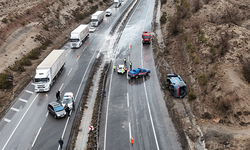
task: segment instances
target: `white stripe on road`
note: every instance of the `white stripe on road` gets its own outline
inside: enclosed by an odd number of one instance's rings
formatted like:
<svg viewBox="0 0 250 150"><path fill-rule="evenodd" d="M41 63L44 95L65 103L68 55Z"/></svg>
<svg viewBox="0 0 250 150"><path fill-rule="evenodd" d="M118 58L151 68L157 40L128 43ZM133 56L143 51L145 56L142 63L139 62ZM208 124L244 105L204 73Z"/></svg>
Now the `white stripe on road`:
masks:
<svg viewBox="0 0 250 150"><path fill-rule="evenodd" d="M68 74L66 75L69 75L71 73L72 69L73 68L71 68Z"/></svg>
<svg viewBox="0 0 250 150"><path fill-rule="evenodd" d="M66 55L65 57L69 56L67 55L71 52L71 48L70 50Z"/></svg>
<svg viewBox="0 0 250 150"><path fill-rule="evenodd" d="M11 123L11 120L6 118L3 119L3 120L9 123L10 121Z"/></svg>
<svg viewBox="0 0 250 150"><path fill-rule="evenodd" d="M131 125L129 121L129 140L130 140L132 135L131 132Z"/></svg>
<svg viewBox="0 0 250 150"><path fill-rule="evenodd" d="M47 112L46 115L47 118L49 112Z"/></svg>
<svg viewBox="0 0 250 150"><path fill-rule="evenodd" d="M41 127L40 127L36 136L33 142L32 147L33 147L39 134L41 130Z"/></svg>
<svg viewBox="0 0 250 150"><path fill-rule="evenodd" d="M19 112L19 109L12 107L11 106L11 110L18 112Z"/></svg>
<svg viewBox="0 0 250 150"><path fill-rule="evenodd" d="M38 93L35 98L34 98L32 102L29 106L28 109L27 109L22 117L15 128L14 129L14 130L11 134L7 141L2 149L3 150L4 150L10 140L18 127L26 114L30 108L31 106L34 102L37 97L38 97L39 93Z"/></svg>
<svg viewBox="0 0 250 150"><path fill-rule="evenodd" d="M129 93L127 93L127 105L129 108Z"/></svg>
<svg viewBox="0 0 250 150"><path fill-rule="evenodd" d="M59 89L60 92L64 84L63 82Z"/></svg>
<svg viewBox="0 0 250 150"><path fill-rule="evenodd" d="M21 101L27 103L28 101L24 99L20 98L18 99Z"/></svg>
<svg viewBox="0 0 250 150"><path fill-rule="evenodd" d="M80 57L81 56L77 54L78 56L79 57L75 60L78 61Z"/></svg>
<svg viewBox="0 0 250 150"><path fill-rule="evenodd" d="M33 94L34 92L28 90L24 90L28 93Z"/></svg>

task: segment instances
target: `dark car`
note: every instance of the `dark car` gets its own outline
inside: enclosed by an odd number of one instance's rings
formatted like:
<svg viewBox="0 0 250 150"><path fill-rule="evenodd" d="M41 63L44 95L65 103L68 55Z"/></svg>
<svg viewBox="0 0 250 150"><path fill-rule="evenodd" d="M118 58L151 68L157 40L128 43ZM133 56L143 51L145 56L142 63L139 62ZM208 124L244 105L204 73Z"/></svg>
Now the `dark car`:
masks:
<svg viewBox="0 0 250 150"><path fill-rule="evenodd" d="M135 69L134 69L128 72L128 76L132 78L134 77L137 78L141 76L149 75L150 71L149 69L137 68Z"/></svg>
<svg viewBox="0 0 250 150"><path fill-rule="evenodd" d="M51 115L55 118L61 118L66 116L66 113L64 109L61 104L60 104L57 102L52 102L48 104L48 110L50 114L53 114Z"/></svg>

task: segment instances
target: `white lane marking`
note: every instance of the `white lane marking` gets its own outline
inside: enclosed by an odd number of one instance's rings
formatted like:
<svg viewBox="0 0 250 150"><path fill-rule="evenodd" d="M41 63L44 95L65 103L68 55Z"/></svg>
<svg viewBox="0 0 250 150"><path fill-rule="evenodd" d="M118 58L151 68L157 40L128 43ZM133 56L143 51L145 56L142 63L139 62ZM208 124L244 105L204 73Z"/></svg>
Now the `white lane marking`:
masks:
<svg viewBox="0 0 250 150"><path fill-rule="evenodd" d="M18 112L19 112L19 109L12 107L11 106L11 110Z"/></svg>
<svg viewBox="0 0 250 150"><path fill-rule="evenodd" d="M11 120L6 118L3 119L3 120L9 123L10 121L11 123Z"/></svg>
<svg viewBox="0 0 250 150"><path fill-rule="evenodd" d="M127 93L127 105L129 108L129 93Z"/></svg>
<svg viewBox="0 0 250 150"><path fill-rule="evenodd" d="M34 92L28 90L24 90L28 93L33 94Z"/></svg>
<svg viewBox="0 0 250 150"><path fill-rule="evenodd" d="M40 127L36 136L31 147L33 147L39 134L41 130L41 127Z"/></svg>
<svg viewBox="0 0 250 150"><path fill-rule="evenodd" d="M129 121L129 140L130 140L132 135L131 132L131 125Z"/></svg>
<svg viewBox="0 0 250 150"><path fill-rule="evenodd" d="M61 138L63 139L67 126L70 118L69 116L67 119L67 121L64 128L63 133ZM60 150L60 145L58 145L58 150Z"/></svg>
<svg viewBox="0 0 250 150"><path fill-rule="evenodd" d="M69 75L71 73L72 69L73 68L71 68L68 74L66 75Z"/></svg>
<svg viewBox="0 0 250 150"><path fill-rule="evenodd" d="M14 130L11 134L7 141L2 149L3 150L4 150L10 140L18 127L26 114L34 102L37 97L38 97L39 93L38 93L29 106L28 109L27 109L22 117L15 128L14 129Z"/></svg>
<svg viewBox="0 0 250 150"><path fill-rule="evenodd" d="M64 84L63 82L59 89L60 92Z"/></svg>
<svg viewBox="0 0 250 150"><path fill-rule="evenodd" d="M18 99L21 101L27 103L28 101L24 99L20 98Z"/></svg>
<svg viewBox="0 0 250 150"><path fill-rule="evenodd" d="M114 73L112 70L111 76L109 88L110 89L109 92L107 102L106 118L105 127L104 143L104 150L106 150L106 142L107 128L108 115L109 105L110 97L111 93L110 95L111 90L112 78ZM115 60L114 63L115 65Z"/></svg>
<svg viewBox="0 0 250 150"><path fill-rule="evenodd" d="M65 57L69 56L67 55L71 52L71 48L70 50L66 55Z"/></svg>
<svg viewBox="0 0 250 150"><path fill-rule="evenodd" d="M80 56L79 54L78 57L76 60L77 62L79 60Z"/></svg>
<svg viewBox="0 0 250 150"><path fill-rule="evenodd" d="M81 51L84 52L87 47L86 47Z"/></svg>
<svg viewBox="0 0 250 150"><path fill-rule="evenodd" d="M46 115L47 118L49 112L47 112Z"/></svg>
<svg viewBox="0 0 250 150"><path fill-rule="evenodd" d="M148 96L146 90L147 92L146 88L145 81L143 77L144 87L144 89L146 97L147 104L150 118L151 123L153 131L156 144L157 148L157 150L159 150L159 147L157 138L154 125L152 118L151 110L149 104Z"/></svg>

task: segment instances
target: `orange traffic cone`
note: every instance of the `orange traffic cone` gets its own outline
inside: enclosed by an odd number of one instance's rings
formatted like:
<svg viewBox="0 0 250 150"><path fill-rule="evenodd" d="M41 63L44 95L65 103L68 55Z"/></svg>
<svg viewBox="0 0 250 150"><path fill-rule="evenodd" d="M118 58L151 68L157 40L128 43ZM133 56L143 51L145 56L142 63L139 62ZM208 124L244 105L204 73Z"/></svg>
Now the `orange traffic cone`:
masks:
<svg viewBox="0 0 250 150"><path fill-rule="evenodd" d="M131 143L133 146L134 142L133 137L131 137Z"/></svg>
<svg viewBox="0 0 250 150"><path fill-rule="evenodd" d="M97 31L98 33L98 28Z"/></svg>
<svg viewBox="0 0 250 150"><path fill-rule="evenodd" d="M130 57L130 52L129 55Z"/></svg>
<svg viewBox="0 0 250 150"><path fill-rule="evenodd" d="M77 55L77 59L79 57L78 53Z"/></svg>
<svg viewBox="0 0 250 150"><path fill-rule="evenodd" d="M130 45L130 48L132 48L132 45Z"/></svg>
<svg viewBox="0 0 250 150"><path fill-rule="evenodd" d="M110 22L110 19L109 20Z"/></svg>
<svg viewBox="0 0 250 150"><path fill-rule="evenodd" d="M87 43L88 42L85 42L85 46Z"/></svg>

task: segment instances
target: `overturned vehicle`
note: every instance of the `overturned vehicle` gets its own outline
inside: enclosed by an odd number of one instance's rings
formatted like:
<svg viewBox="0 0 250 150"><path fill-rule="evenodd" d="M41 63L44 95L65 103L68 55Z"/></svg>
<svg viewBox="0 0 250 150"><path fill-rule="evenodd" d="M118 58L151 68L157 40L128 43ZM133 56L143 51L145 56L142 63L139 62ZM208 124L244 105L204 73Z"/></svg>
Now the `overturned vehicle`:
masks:
<svg viewBox="0 0 250 150"><path fill-rule="evenodd" d="M174 73L175 74L167 74L167 87L169 90L171 95L177 98L182 98L186 96L187 94L187 89L186 85L179 75L178 75Z"/></svg>

